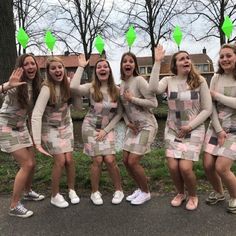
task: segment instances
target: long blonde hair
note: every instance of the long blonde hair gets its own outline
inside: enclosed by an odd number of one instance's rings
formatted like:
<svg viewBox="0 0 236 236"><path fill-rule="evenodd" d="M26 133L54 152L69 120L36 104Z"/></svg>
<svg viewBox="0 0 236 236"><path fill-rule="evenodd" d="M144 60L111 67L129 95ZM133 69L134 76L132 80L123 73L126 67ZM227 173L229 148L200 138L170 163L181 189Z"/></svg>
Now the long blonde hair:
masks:
<svg viewBox="0 0 236 236"><path fill-rule="evenodd" d="M187 84L189 85L190 89L195 89L199 87L202 82L200 75L200 74L197 73L192 63L191 62L191 66L190 71L187 77ZM189 53L185 51L179 51L174 54L173 55L171 59L170 68L171 72L176 75L178 74L177 67L176 63L177 59L176 57L181 53L186 53L189 57Z"/></svg>
<svg viewBox="0 0 236 236"><path fill-rule="evenodd" d="M56 99L56 94L55 87L56 83L52 78L49 72L49 68L52 62L57 62L61 63L64 69L64 75L63 79L60 83L60 90L61 94L62 102L66 102L69 100L70 96L70 91L69 82L66 74L66 70L64 66L63 61L58 57L51 57L47 59L46 66L46 79L43 83L42 85L48 86L50 90L50 97L49 101L50 105L54 105L58 102Z"/></svg>
<svg viewBox="0 0 236 236"><path fill-rule="evenodd" d="M220 51L225 48L227 48L232 49L232 50L236 56L236 45L230 44L225 44L221 47ZM218 74L224 74L224 71L219 62L218 60L218 67L219 67L217 71ZM233 76L236 81L236 64L233 71Z"/></svg>
<svg viewBox="0 0 236 236"><path fill-rule="evenodd" d="M116 102L118 99L119 95L119 91L116 85L115 84L111 68L109 62L105 59L99 59L96 63L94 69L93 75L92 86L94 90L92 94L92 98L97 102L101 102L103 99L103 95L101 91L100 90L101 86L101 82L98 78L96 71L98 63L104 61L106 62L110 70L110 72L107 83L108 87L108 92L113 102Z"/></svg>

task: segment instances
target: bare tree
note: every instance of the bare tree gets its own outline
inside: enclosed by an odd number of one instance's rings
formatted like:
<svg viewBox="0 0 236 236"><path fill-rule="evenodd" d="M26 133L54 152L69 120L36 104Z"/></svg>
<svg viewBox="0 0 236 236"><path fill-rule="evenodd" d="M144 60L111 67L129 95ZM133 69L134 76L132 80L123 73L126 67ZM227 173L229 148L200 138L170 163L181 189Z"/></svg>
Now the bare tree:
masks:
<svg viewBox="0 0 236 236"><path fill-rule="evenodd" d="M104 39L110 34L111 26L108 22L108 19L111 13L113 8L113 4L108 8L105 7L105 0L58 0L60 7L60 11L57 15L55 23L56 25L60 24L55 31L57 36L66 46L69 51L75 52L79 49L82 49L86 57L89 58L92 52L94 40L99 33ZM65 27L61 27L62 23ZM71 41L74 43L72 47Z"/></svg>
<svg viewBox="0 0 236 236"><path fill-rule="evenodd" d="M49 12L50 12L50 8L45 4L45 0L14 0L14 8L15 18L16 30L17 30L21 27L26 31L29 36L30 40L26 48L34 46L35 47L40 50L41 50L45 47L43 43L43 39L45 31L45 28L47 28L47 23L46 17ZM22 47L19 43L18 48L18 54L19 56L22 52L25 53L27 49L22 48Z"/></svg>
<svg viewBox="0 0 236 236"><path fill-rule="evenodd" d="M12 0L7 0L9 1L0 1L0 35L1 33L0 42L0 77L1 83L2 83L8 80L10 74L14 66L16 57L16 49L15 32L13 12L13 4Z"/></svg>
<svg viewBox="0 0 236 236"><path fill-rule="evenodd" d="M192 15L194 17L191 22L201 22L201 25L203 25L201 32L203 34L197 37L195 35L194 38L198 41L203 40L209 38L215 38L219 39L221 45L225 43L226 43L226 38L223 31L222 32L222 27L226 14L230 17L234 24L235 24L236 20L236 7L235 0L189 0L186 2L192 2L192 7L193 8L189 9L188 14ZM236 35L232 35L231 39L227 42L232 42L236 40Z"/></svg>
<svg viewBox="0 0 236 236"><path fill-rule="evenodd" d="M153 61L154 59L154 47L158 44L161 39L165 39L166 40L170 38L170 34L173 28L173 21L178 15L182 14L186 11L189 6L189 4L184 5L178 4L182 1L178 0L161 0L157 1L153 0L127 0L126 3L129 4L128 10L122 10L120 7L119 11L125 15L127 19L126 24L124 24L123 29L132 23L137 30L141 30L144 34L145 48L151 48Z"/></svg>

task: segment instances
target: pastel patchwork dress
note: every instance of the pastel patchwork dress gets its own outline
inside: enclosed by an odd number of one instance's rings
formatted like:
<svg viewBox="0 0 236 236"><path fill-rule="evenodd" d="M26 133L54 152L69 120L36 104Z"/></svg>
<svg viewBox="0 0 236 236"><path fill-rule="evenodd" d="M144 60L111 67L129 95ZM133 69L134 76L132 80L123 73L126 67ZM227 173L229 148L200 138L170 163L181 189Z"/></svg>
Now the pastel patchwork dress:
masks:
<svg viewBox="0 0 236 236"><path fill-rule="evenodd" d="M103 101L99 102L95 102L92 96L93 90L92 83L88 83L80 85L81 78L83 73L83 68L79 67L78 68L70 85L73 95L81 96L85 96L89 98L91 105L82 125L82 136L84 144L84 153L91 157L98 156L103 156L108 155L115 154L115 139L114 126L118 123L122 116L122 107L119 101L113 102L107 92L107 88L100 89L103 95ZM96 141L96 135L99 129L103 129L107 133L103 141Z"/></svg>
<svg viewBox="0 0 236 236"><path fill-rule="evenodd" d="M204 151L213 155L217 156L221 156L229 158L236 161L236 80L232 76L223 74L215 74L211 81L211 89L218 92L213 103L213 110L212 119L210 123L207 131L205 140L204 145ZM218 146L217 135L218 131L219 132L223 130L225 130L227 134L227 137L224 143L221 147Z"/></svg>
<svg viewBox="0 0 236 236"><path fill-rule="evenodd" d="M153 72L150 79L150 88L155 89L158 94L165 92L168 94L168 115L165 130L165 140L166 156L172 158L189 160L194 161L198 161L203 142L204 141L205 131L204 121L209 117L212 111L212 105L211 98L207 83L203 77L201 77L201 83L198 88L190 90L187 81L186 77L173 76L165 77L158 82L159 66L156 62L153 69ZM178 134L180 130L181 126L185 126L188 125L192 126L192 131L183 138L178 138Z"/></svg>
<svg viewBox="0 0 236 236"><path fill-rule="evenodd" d="M152 112L151 108L157 107L157 103L156 96L148 91L148 84L146 80L140 76L135 77L131 77L126 81L123 80L120 86L120 94L123 107L128 120L137 126L139 131L138 134L134 134L132 130L129 127L126 132L123 146L123 150L139 155L143 155L150 152L150 147L155 138L157 131L158 125L155 117ZM130 91L134 95L131 101L127 101L124 97L124 93L126 90Z"/></svg>
<svg viewBox="0 0 236 236"><path fill-rule="evenodd" d="M49 101L50 95L50 91L48 86L42 86L41 90L34 108L32 116L32 124L33 138L36 145L41 145L42 140L42 146L51 154L59 154L73 151L74 143L73 129L73 125L70 113L70 105L66 102L62 102L60 95L60 87L58 84L56 87L56 99L57 101L55 105L50 105Z"/></svg>
<svg viewBox="0 0 236 236"><path fill-rule="evenodd" d="M22 109L19 104L17 100L17 88L12 88L14 89L8 90L3 102L0 112L0 146L2 151L10 153L18 150L23 148L30 147L33 145L27 123L29 116L33 108L32 102L27 109ZM28 90L29 101L31 101L32 93L32 83L27 82Z"/></svg>
<svg viewBox="0 0 236 236"><path fill-rule="evenodd" d="M102 102L95 102L90 94L90 101L91 105L87 114L84 119L82 126L82 134L84 145L84 153L90 156L103 156L113 154L115 154L115 135L114 130L112 125L112 129L108 126L112 119L117 115L118 109L118 102L114 102L110 101L109 96L105 94ZM99 129L104 129L107 133L103 141L96 141L96 135Z"/></svg>

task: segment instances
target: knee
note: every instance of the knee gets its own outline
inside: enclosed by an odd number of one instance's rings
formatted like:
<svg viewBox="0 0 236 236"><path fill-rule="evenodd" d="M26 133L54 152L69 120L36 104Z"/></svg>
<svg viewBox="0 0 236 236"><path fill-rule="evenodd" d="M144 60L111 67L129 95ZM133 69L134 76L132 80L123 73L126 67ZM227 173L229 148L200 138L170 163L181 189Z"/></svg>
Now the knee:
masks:
<svg viewBox="0 0 236 236"><path fill-rule="evenodd" d="M92 164L93 167L101 167L102 163L103 163L103 159L101 158L94 158Z"/></svg>
<svg viewBox="0 0 236 236"><path fill-rule="evenodd" d="M192 167L186 166L181 166L180 169L182 176L189 176L193 174L193 172Z"/></svg>
<svg viewBox="0 0 236 236"><path fill-rule="evenodd" d="M30 159L26 161L25 161L23 165L22 166L23 169L27 169L29 171L33 171L35 169L35 165L36 165L35 159Z"/></svg>
<svg viewBox="0 0 236 236"><path fill-rule="evenodd" d="M215 171L215 165L213 163L205 162L204 160L203 165L205 172L207 172L207 173Z"/></svg>
<svg viewBox="0 0 236 236"><path fill-rule="evenodd" d="M223 176L227 174L228 170L227 168L221 165L216 162L216 168L215 166L217 174L221 176Z"/></svg>
<svg viewBox="0 0 236 236"><path fill-rule="evenodd" d="M104 158L104 161L108 167L114 167L116 164L115 158L113 157L108 158L110 157L106 158Z"/></svg>
<svg viewBox="0 0 236 236"><path fill-rule="evenodd" d="M65 166L66 160L64 158L60 158L60 159L55 158L54 166L55 165L58 167L63 168Z"/></svg>
<svg viewBox="0 0 236 236"><path fill-rule="evenodd" d="M65 165L69 166L74 165L74 161L73 157L68 157L70 158L66 158L65 161Z"/></svg>
<svg viewBox="0 0 236 236"><path fill-rule="evenodd" d="M133 168L138 164L136 159L134 158L129 158L127 162L127 166L130 168Z"/></svg>

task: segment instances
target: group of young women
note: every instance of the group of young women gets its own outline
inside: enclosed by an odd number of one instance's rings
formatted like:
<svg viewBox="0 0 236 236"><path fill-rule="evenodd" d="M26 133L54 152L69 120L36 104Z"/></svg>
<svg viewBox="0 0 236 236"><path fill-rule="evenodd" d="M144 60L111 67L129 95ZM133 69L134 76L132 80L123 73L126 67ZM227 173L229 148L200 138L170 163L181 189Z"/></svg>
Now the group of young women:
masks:
<svg viewBox="0 0 236 236"><path fill-rule="evenodd" d="M75 168L73 157L73 126L70 114L70 104L80 107L82 97L87 96L90 101L90 107L82 125L82 134L84 145L84 153L91 157L91 167L90 172L92 192L90 198L95 205L103 204L102 195L99 190L99 181L103 162L105 163L114 185L115 190L112 200L112 204L120 204L124 197L119 169L116 163L115 150L115 133L114 128L123 116L127 128L123 142L123 162L128 172L137 185L137 189L125 199L133 205L140 205L150 200L151 196L144 169L140 163L144 155L150 151L150 147L157 133L158 125L152 111L157 105L156 95L164 92L168 93L168 114L165 131L165 143L167 163L177 194L170 202L173 207L181 206L186 199L186 210L195 210L198 206L198 198L196 192L196 179L193 169L194 162L199 160L199 156L203 145L204 157L204 167L206 175L215 190L206 198L206 203L213 204L225 200L223 185L228 189L230 198L227 210L232 213L236 213L236 177L231 171L231 167L236 157L236 51L236 45L227 44L222 46L219 55L219 69L213 77L209 88L204 78L195 70L188 53L184 51L179 51L172 56L171 65L172 76L163 77L159 82L160 66L165 54L163 47L159 44L155 49L155 61L149 82L139 75L137 59L133 53L129 52L123 54L120 65L121 83L119 87L115 85L110 64L106 59L99 59L95 65L92 83L80 84L82 74L89 61L82 54L78 56L78 68L71 82L67 78L63 61L57 57L49 58L47 62L45 80L41 81L37 64L34 57L29 54L21 55L16 69L11 76L8 82L0 86L0 92L6 95L0 112L0 145L2 150L10 153L19 164L20 168L15 179L9 214L25 218L31 216L33 212L25 208L19 200L24 192L24 199L33 200L43 200L44 196L33 191L31 187L35 164L33 145L40 152L49 156L53 156L52 187L51 204L61 208L66 208L69 204L60 193L59 186L62 169L66 170L68 186L68 195L72 204L77 204L80 200L74 188ZM206 132L204 122L211 116L209 127ZM30 134L32 129L32 139Z"/></svg>

